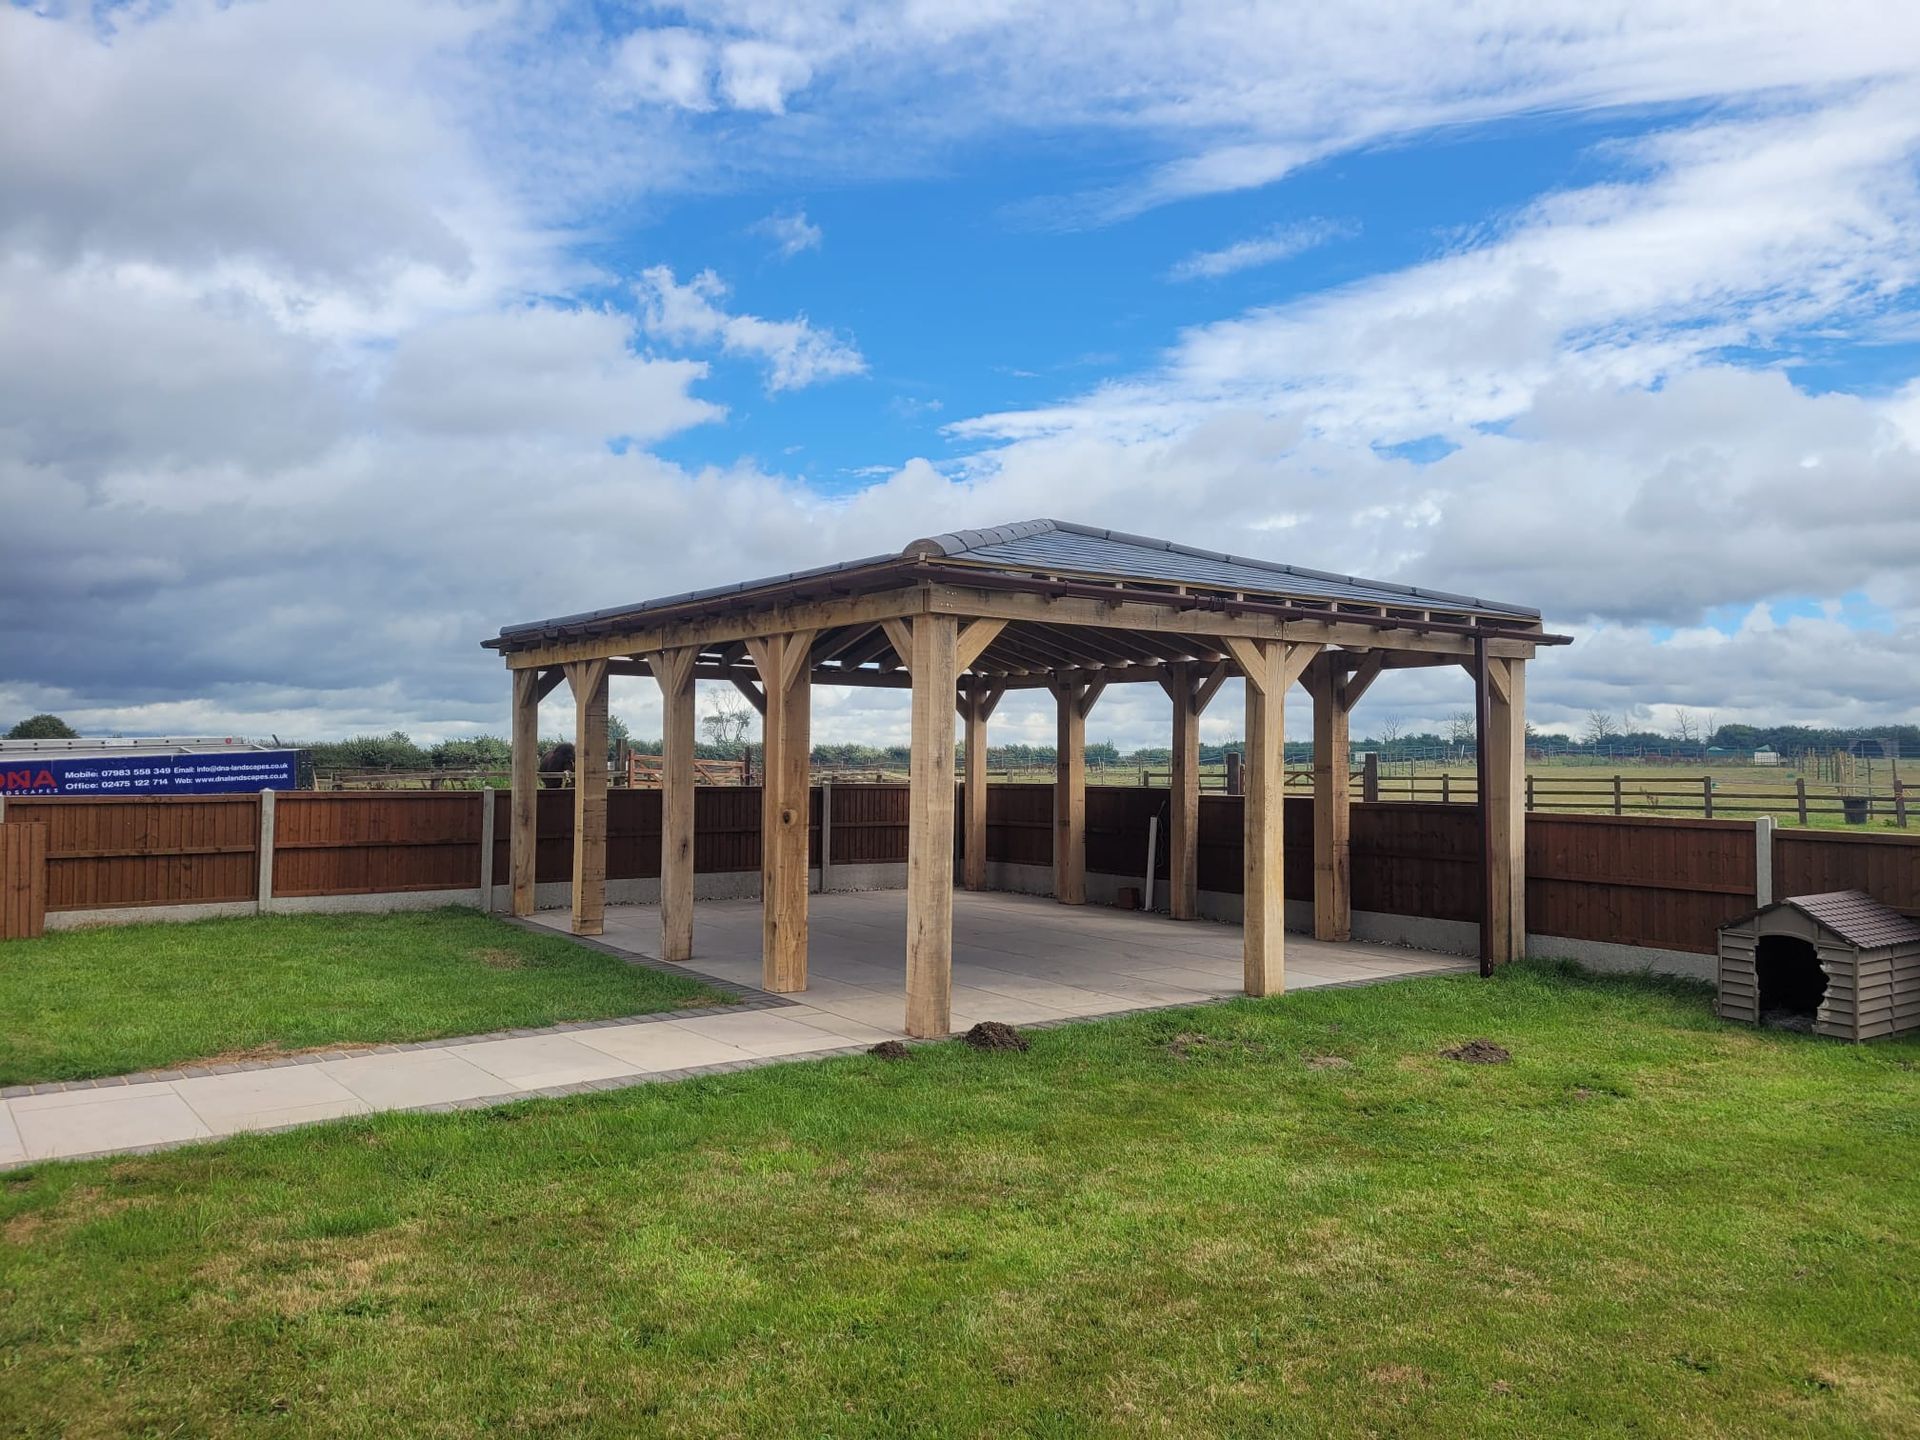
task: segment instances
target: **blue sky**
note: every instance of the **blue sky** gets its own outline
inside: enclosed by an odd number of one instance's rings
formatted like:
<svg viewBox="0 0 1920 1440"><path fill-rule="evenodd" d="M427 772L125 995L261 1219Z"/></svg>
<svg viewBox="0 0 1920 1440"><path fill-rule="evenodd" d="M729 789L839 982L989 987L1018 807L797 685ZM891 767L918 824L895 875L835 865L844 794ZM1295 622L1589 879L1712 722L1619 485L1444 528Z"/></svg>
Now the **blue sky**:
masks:
<svg viewBox="0 0 1920 1440"><path fill-rule="evenodd" d="M921 533L1048 514L1318 567L1535 604L1579 642L1537 665L1529 700L1537 724L1576 731L1592 709L1662 730L1691 717L1842 724L1911 719L1920 667L1920 11L1866 0L1793 8L1758 0L1543 0L1535 7L1375 0L1310 11L1234 0L873 7L816 0L649 5L372 0L0 7L0 554L0 717L51 708L98 732L460 735L503 728L505 681L477 641L503 624L897 548ZM1383 679L1368 705L1408 727L1439 725L1466 701L1463 676L1429 671ZM823 699L821 737L894 741L906 732L898 696ZM1162 737L1166 701L1116 686L1093 728L1124 745ZM658 727L657 696L634 680L613 701L639 733ZM1045 709L1008 703L1002 734L1045 741ZM1238 725L1231 694L1207 718L1213 735Z"/></svg>

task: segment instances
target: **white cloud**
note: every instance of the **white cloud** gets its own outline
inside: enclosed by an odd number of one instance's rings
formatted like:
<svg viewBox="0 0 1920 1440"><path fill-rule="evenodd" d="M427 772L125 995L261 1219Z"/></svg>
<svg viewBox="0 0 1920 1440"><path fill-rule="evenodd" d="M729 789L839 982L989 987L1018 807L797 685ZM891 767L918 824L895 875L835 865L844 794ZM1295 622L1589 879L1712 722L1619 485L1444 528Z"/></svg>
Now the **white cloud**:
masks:
<svg viewBox="0 0 1920 1440"><path fill-rule="evenodd" d="M805 317L775 322L751 315L729 313L720 306L728 293L725 284L710 270L699 273L684 284L677 282L670 267L656 266L645 270L635 290L643 305L643 322L648 332L677 345L716 346L725 353L755 357L768 365L768 388L773 391L796 389L831 379L866 373L867 365L859 350L851 343L812 326Z"/></svg>
<svg viewBox="0 0 1920 1440"><path fill-rule="evenodd" d="M531 307L451 318L410 332L398 344L381 398L386 417L417 429L451 435L548 434L648 442L723 415L721 408L693 397L688 388L708 372L703 363L643 358L630 349L636 326L631 317L608 310Z"/></svg>
<svg viewBox="0 0 1920 1440"><path fill-rule="evenodd" d="M680 26L633 31L620 46L617 60L636 100L698 111L714 109L713 86L715 64L713 43L706 37Z"/></svg>
<svg viewBox="0 0 1920 1440"><path fill-rule="evenodd" d="M1213 279L1251 268L1274 264L1336 239L1349 237L1356 232L1352 224L1317 218L1269 228L1261 234L1214 250L1195 253L1171 268L1169 278L1176 280Z"/></svg>
<svg viewBox="0 0 1920 1440"><path fill-rule="evenodd" d="M781 259L790 259L806 251L820 249L825 236L821 227L810 222L803 211L777 212L758 221L752 228L772 240Z"/></svg>

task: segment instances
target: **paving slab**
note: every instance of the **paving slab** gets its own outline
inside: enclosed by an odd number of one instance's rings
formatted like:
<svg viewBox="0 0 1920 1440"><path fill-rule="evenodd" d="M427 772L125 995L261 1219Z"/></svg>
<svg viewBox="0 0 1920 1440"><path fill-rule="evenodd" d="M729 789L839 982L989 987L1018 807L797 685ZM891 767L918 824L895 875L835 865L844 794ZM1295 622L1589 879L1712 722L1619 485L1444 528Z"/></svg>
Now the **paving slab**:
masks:
<svg viewBox="0 0 1920 1440"><path fill-rule="evenodd" d="M168 1083L158 1083L113 1089L16 1098L10 1104L28 1160L51 1159L212 1137L212 1131Z"/></svg>
<svg viewBox="0 0 1920 1440"><path fill-rule="evenodd" d="M310 1122L369 1112L372 1106L326 1073L321 1064L198 1077L174 1082L174 1090L215 1133L228 1133Z"/></svg>
<svg viewBox="0 0 1920 1440"><path fill-rule="evenodd" d="M517 1090L533 1090L634 1074L640 1068L608 1053L605 1049L588 1046L572 1035L539 1035L478 1042L451 1047L452 1054L502 1079ZM600 1035L606 1031L580 1031L578 1037Z"/></svg>
<svg viewBox="0 0 1920 1440"><path fill-rule="evenodd" d="M26 1160L28 1156L18 1128L12 1116L10 1102L0 1101L0 1164L18 1163Z"/></svg>
<svg viewBox="0 0 1920 1440"><path fill-rule="evenodd" d="M675 1021L661 1027L688 1032L723 1042L759 1056L782 1055L831 1048L833 1043L822 1031L799 1023L779 1012L763 1011L736 1015L720 1015Z"/></svg>
<svg viewBox="0 0 1920 1440"><path fill-rule="evenodd" d="M653 1073L730 1063L760 1058L741 1047L668 1023L657 1023L624 1027L614 1027L577 1032L578 1041L638 1073Z"/></svg>
<svg viewBox="0 0 1920 1440"><path fill-rule="evenodd" d="M327 1062L319 1067L326 1075L375 1110L398 1109L458 1102L508 1094L514 1088L498 1076L462 1058L453 1047L371 1055Z"/></svg>

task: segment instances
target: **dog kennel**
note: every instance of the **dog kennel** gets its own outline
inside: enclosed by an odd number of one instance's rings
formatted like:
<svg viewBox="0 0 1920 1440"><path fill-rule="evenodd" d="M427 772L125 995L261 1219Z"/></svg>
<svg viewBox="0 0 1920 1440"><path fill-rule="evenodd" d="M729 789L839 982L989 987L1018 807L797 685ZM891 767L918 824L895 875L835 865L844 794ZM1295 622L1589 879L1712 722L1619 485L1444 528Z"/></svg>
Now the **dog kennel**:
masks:
<svg viewBox="0 0 1920 1440"><path fill-rule="evenodd" d="M1724 925L1718 933L1719 1012L1725 1019L1799 1029L1846 1040L1874 1039L1920 1029L1920 922L1888 907L1858 890L1786 898Z"/></svg>

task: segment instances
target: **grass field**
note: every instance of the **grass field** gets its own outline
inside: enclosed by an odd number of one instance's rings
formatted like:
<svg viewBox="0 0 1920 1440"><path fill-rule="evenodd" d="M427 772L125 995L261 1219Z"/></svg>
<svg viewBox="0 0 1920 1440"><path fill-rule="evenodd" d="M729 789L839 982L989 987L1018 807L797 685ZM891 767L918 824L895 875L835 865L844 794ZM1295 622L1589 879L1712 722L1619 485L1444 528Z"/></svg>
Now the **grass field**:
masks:
<svg viewBox="0 0 1920 1440"><path fill-rule="evenodd" d="M1719 1025L1700 990L1586 979L1531 965L1492 980L1438 979L1143 1016L1038 1033L1027 1055L923 1047L908 1059L817 1062L482 1112L368 1118L139 1158L45 1167L0 1178L0 1391L17 1435L596 1435L1897 1436L1920 1429L1920 1042L1857 1046ZM1462 1065L1438 1052L1482 1035L1512 1050L1510 1065Z"/></svg>
<svg viewBox="0 0 1920 1440"><path fill-rule="evenodd" d="M126 1073L208 1059L256 1058L340 1044L392 1043L718 1003L725 997L693 981L641 968L555 936L531 934L468 909L372 915L268 916L74 930L0 944L0 1085Z"/></svg>

